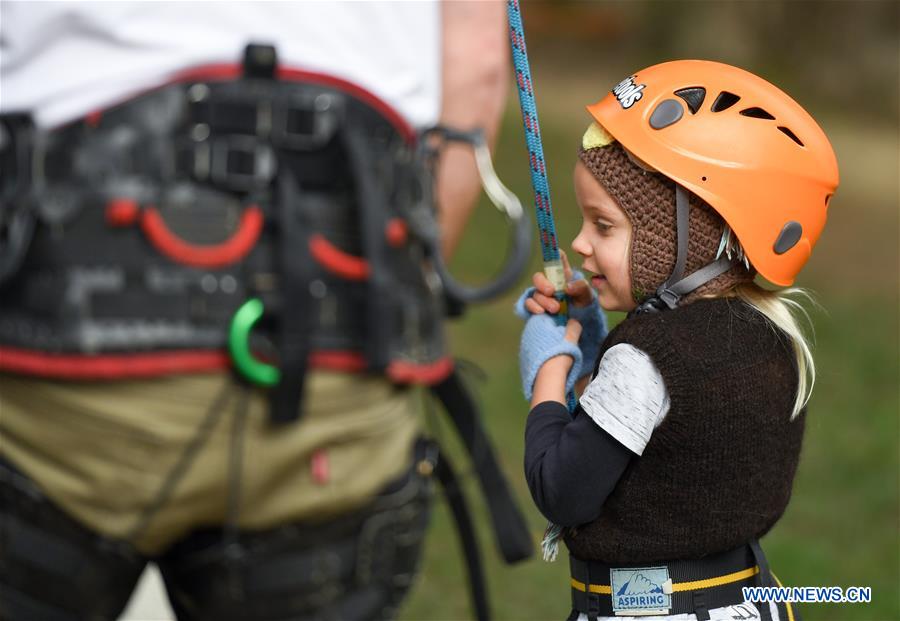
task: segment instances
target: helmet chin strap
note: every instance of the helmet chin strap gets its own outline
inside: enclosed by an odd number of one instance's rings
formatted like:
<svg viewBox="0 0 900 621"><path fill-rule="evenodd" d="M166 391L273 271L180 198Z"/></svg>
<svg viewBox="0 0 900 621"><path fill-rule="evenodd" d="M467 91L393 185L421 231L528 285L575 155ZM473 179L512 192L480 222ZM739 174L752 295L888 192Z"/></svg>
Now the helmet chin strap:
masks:
<svg viewBox="0 0 900 621"><path fill-rule="evenodd" d="M682 297L732 268L733 262L724 255L682 279L687 258L689 231L689 192L680 185L676 183L676 207L677 251L676 262L671 275L657 290L655 294L631 312L638 314L676 308Z"/></svg>

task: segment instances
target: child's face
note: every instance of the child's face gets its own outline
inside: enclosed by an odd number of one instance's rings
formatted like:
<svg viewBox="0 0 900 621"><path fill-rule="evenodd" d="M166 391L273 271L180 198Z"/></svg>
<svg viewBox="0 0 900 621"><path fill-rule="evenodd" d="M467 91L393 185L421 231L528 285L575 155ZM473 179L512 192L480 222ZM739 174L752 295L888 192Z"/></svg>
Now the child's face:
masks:
<svg viewBox="0 0 900 621"><path fill-rule="evenodd" d="M630 311L637 305L632 297L630 266L630 246L632 234L632 226L628 217L580 159L576 164L574 174L574 185L577 202L582 212L582 225L579 233L572 243L572 247L583 259L581 269L587 273L592 286L597 292L601 307L609 311Z"/></svg>

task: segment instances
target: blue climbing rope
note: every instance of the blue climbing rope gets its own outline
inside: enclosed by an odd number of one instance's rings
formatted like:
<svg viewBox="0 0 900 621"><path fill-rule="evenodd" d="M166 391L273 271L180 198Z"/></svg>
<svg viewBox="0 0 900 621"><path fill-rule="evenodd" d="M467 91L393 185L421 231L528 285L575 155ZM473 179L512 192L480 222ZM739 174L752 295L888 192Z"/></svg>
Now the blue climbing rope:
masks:
<svg viewBox="0 0 900 621"><path fill-rule="evenodd" d="M530 163L531 178L535 197L535 207L545 274L555 288L555 296L560 303L560 311L556 316L557 325L565 325L567 318L567 300L564 292L566 281L560 254L551 204L549 184L546 169L532 79L527 55L521 11L518 0L507 0L509 32L518 93ZM557 555L559 539L562 535L562 527L549 522L542 541L543 560L554 561ZM567 406L570 412L574 412L576 405L574 391L567 395Z"/></svg>
<svg viewBox="0 0 900 621"><path fill-rule="evenodd" d="M507 0L510 41L527 147L529 154L531 177L535 198L536 215L545 270L549 264L551 269L562 268L551 203L549 184L547 176L536 104L525 42L521 13L518 0ZM555 274L551 280L560 292L564 287L565 282L559 283L559 277Z"/></svg>

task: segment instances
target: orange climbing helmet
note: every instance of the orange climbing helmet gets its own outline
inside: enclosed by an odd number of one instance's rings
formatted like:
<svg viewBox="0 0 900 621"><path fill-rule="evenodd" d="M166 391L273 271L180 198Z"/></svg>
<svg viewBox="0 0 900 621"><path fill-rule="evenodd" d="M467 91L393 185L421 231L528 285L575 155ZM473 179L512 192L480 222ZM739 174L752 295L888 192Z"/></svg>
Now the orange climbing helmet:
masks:
<svg viewBox="0 0 900 621"><path fill-rule="evenodd" d="M824 226L829 202L838 185L839 175L835 153L820 126L798 103L772 84L742 69L711 61L685 60L662 63L640 71L618 84L603 100L587 107L593 118L633 155L705 200L721 215L739 239L750 262L763 277L779 286L790 286L808 258Z"/></svg>

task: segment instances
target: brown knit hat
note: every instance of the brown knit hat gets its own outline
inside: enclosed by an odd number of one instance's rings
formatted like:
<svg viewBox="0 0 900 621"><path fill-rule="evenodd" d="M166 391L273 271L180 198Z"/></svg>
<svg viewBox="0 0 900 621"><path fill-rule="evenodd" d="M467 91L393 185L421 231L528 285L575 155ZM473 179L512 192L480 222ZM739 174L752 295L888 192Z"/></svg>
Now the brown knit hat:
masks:
<svg viewBox="0 0 900 621"><path fill-rule="evenodd" d="M580 149L579 157L624 211L633 226L630 260L633 298L639 304L654 294L671 275L676 262L677 242L675 182L659 173L646 170L635 163L617 141L607 146ZM687 276L715 260L726 223L711 206L696 195L690 194L689 227L689 240L684 275ZM683 305L706 295L721 293L739 283L752 280L756 271L737 261L732 268L689 293L680 301Z"/></svg>

